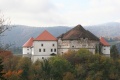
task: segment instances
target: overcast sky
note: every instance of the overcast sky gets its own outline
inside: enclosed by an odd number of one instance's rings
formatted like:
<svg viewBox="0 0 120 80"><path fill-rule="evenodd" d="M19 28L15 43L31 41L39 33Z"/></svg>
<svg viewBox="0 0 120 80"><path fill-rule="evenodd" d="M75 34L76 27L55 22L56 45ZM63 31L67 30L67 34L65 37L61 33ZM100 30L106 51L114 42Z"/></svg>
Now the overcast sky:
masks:
<svg viewBox="0 0 120 80"><path fill-rule="evenodd" d="M120 0L0 0L0 9L2 13L3 13L6 18L10 18L11 24L16 24L32 26L74 26L78 24L80 24L84 26L88 25L92 25L104 23L111 22L120 21Z"/></svg>

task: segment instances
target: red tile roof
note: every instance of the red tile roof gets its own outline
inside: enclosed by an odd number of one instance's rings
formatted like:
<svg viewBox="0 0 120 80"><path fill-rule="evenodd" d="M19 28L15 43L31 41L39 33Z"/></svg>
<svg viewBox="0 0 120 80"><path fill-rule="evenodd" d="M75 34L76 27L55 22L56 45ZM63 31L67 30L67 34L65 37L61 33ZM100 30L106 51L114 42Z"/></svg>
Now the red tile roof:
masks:
<svg viewBox="0 0 120 80"><path fill-rule="evenodd" d="M23 46L24 47L30 47L34 44L33 43L34 38L33 37L29 39Z"/></svg>
<svg viewBox="0 0 120 80"><path fill-rule="evenodd" d="M102 36L100 39L100 43L105 46L110 46L110 45Z"/></svg>
<svg viewBox="0 0 120 80"><path fill-rule="evenodd" d="M46 41L56 41L58 39L56 38L51 34L47 31L46 30L42 32L35 40Z"/></svg>

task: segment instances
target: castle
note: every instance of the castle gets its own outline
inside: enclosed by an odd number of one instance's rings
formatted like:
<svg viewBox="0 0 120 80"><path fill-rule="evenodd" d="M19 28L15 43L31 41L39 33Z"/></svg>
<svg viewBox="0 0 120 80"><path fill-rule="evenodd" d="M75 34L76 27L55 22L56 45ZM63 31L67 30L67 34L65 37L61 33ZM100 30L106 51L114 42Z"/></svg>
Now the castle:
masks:
<svg viewBox="0 0 120 80"><path fill-rule="evenodd" d="M62 34L56 38L57 37L55 37L47 31L46 30L41 33L37 38L30 38L23 46L23 55L24 57L28 57L32 59L34 61L38 60L36 59L41 59L48 58L55 55L59 54L61 55L68 51L69 50L74 50L76 51L80 49L80 48L84 48L87 49L94 54L100 52L106 56L109 56L110 54L110 46L108 42L102 37L100 39L98 38L93 34L89 31L84 29L81 25L77 25L77 26L73 28L65 33Z"/></svg>

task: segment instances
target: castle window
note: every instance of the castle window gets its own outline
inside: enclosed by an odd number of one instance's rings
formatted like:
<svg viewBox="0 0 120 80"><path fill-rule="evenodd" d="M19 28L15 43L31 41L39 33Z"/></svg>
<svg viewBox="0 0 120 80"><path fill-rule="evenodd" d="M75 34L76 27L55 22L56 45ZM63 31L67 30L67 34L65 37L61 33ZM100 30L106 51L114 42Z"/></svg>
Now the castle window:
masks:
<svg viewBox="0 0 120 80"><path fill-rule="evenodd" d="M51 52L53 52L53 49L51 49Z"/></svg>
<svg viewBox="0 0 120 80"><path fill-rule="evenodd" d="M45 52L45 49L43 49L43 52Z"/></svg>
<svg viewBox="0 0 120 80"><path fill-rule="evenodd" d="M28 52L27 54L29 54Z"/></svg>
<svg viewBox="0 0 120 80"><path fill-rule="evenodd" d="M41 49L39 49L39 52L41 52Z"/></svg>
<svg viewBox="0 0 120 80"><path fill-rule="evenodd" d="M44 59L44 57L41 58Z"/></svg>
<svg viewBox="0 0 120 80"><path fill-rule="evenodd" d="M74 47L73 45L72 47Z"/></svg>
<svg viewBox="0 0 120 80"><path fill-rule="evenodd" d="M54 49L54 52L56 52L56 49Z"/></svg>
<svg viewBox="0 0 120 80"><path fill-rule="evenodd" d="M40 45L43 46L43 44Z"/></svg>
<svg viewBox="0 0 120 80"><path fill-rule="evenodd" d="M52 46L55 46L53 43Z"/></svg>
<svg viewBox="0 0 120 80"><path fill-rule="evenodd" d="M28 48L27 50L29 50Z"/></svg>

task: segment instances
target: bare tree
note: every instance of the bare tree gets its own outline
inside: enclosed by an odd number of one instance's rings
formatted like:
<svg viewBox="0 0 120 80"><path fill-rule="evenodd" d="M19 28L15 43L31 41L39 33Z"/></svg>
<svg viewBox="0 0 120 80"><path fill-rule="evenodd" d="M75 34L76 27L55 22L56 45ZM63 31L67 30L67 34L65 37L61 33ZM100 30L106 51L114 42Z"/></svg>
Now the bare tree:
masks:
<svg viewBox="0 0 120 80"><path fill-rule="evenodd" d="M10 19L9 18L5 18L3 14L0 12L0 50L3 49L2 46L3 48L2 44L1 39L3 35L3 33L7 30L9 30L13 27L11 26L10 25Z"/></svg>
<svg viewBox="0 0 120 80"><path fill-rule="evenodd" d="M11 28L10 26L9 28L10 22L9 18L7 18L5 19L3 14L0 12L0 37L2 34L3 33L7 30Z"/></svg>

